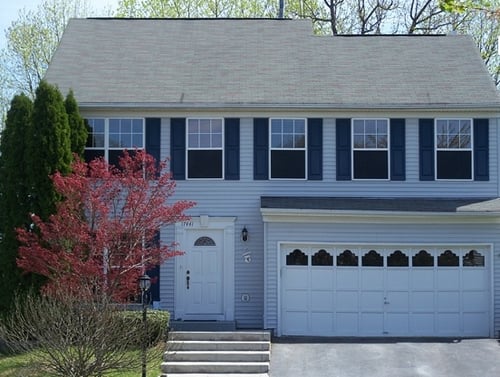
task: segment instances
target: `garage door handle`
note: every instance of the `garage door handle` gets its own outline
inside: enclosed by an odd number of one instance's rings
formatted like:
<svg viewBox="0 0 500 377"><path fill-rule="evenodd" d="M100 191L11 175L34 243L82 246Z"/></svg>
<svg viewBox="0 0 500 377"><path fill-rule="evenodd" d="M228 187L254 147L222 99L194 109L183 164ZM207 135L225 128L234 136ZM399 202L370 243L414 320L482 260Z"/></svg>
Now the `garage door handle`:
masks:
<svg viewBox="0 0 500 377"><path fill-rule="evenodd" d="M386 305L391 303L390 302L386 300L384 300L384 304Z"/></svg>
<svg viewBox="0 0 500 377"><path fill-rule="evenodd" d="M186 287L189 291L189 284L190 278L189 274L190 272L191 271L187 270L186 275Z"/></svg>

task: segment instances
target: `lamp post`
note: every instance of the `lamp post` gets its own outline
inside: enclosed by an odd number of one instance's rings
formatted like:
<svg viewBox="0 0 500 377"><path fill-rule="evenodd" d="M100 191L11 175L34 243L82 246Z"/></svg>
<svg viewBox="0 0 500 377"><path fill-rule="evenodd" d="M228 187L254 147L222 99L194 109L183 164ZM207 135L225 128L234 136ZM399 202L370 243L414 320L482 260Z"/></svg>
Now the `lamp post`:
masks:
<svg viewBox="0 0 500 377"><path fill-rule="evenodd" d="M147 296L147 292L150 288L151 284L151 279L147 274L143 274L139 279L139 286L141 290L142 310L143 310L142 314L142 318L144 333L142 345L142 377L146 377L146 354L148 338L147 329L147 299L146 301Z"/></svg>

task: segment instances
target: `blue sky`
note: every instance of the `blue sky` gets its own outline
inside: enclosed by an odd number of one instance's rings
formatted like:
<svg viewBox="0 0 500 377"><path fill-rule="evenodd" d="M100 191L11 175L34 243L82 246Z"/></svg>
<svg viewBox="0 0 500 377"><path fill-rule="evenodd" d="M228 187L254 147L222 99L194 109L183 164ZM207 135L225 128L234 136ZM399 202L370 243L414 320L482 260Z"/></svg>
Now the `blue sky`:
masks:
<svg viewBox="0 0 500 377"><path fill-rule="evenodd" d="M24 8L28 10L36 10L39 5L43 3L43 0L3 0L0 4L0 50L6 46L5 36L5 32L12 22L18 18L19 11ZM118 0L88 0L91 7L98 11L110 6L114 9L117 8Z"/></svg>

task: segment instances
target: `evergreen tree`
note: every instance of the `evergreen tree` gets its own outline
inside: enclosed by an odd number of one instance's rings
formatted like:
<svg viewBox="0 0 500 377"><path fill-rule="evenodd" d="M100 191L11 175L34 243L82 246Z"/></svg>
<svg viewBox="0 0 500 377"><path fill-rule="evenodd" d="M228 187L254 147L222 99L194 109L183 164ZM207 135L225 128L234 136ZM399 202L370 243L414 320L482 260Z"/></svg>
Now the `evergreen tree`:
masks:
<svg viewBox="0 0 500 377"><path fill-rule="evenodd" d="M16 266L17 250L19 246L16 237L15 228L30 225L29 215L30 207L27 166L26 143L30 126L33 107L32 101L26 95L19 95L14 97L7 115L5 127L2 133L0 141L0 312L9 308L15 292L21 287L30 286L29 282L20 273Z"/></svg>
<svg viewBox="0 0 500 377"><path fill-rule="evenodd" d="M88 131L86 126L85 121L80 115L77 102L71 89L66 98L65 103L65 107L68 118L69 125L70 131L71 151L83 157L84 149L87 141Z"/></svg>
<svg viewBox="0 0 500 377"><path fill-rule="evenodd" d="M30 193L32 200L30 211L46 220L55 210L55 205L58 198L51 181L50 176L57 171L66 175L70 170L70 165L72 160L69 124L63 97L58 89L44 81L41 81L36 93L27 144L27 166L29 175Z"/></svg>

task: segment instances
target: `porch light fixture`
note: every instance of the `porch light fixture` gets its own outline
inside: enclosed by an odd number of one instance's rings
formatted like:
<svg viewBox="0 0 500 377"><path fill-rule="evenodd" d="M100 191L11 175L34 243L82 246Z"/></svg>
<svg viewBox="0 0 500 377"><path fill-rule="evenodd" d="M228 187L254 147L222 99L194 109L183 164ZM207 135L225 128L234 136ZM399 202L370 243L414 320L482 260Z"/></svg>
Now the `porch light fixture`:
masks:
<svg viewBox="0 0 500 377"><path fill-rule="evenodd" d="M143 274L143 275L139 277L139 286L141 291L142 307L142 319L144 332L142 346L142 377L146 377L146 354L148 338L147 323L147 307L148 303L147 296L147 292L151 286L151 278L147 274Z"/></svg>
<svg viewBox="0 0 500 377"><path fill-rule="evenodd" d="M245 225L241 232L241 235L242 241L246 242L248 239L248 231Z"/></svg>

